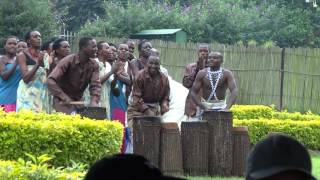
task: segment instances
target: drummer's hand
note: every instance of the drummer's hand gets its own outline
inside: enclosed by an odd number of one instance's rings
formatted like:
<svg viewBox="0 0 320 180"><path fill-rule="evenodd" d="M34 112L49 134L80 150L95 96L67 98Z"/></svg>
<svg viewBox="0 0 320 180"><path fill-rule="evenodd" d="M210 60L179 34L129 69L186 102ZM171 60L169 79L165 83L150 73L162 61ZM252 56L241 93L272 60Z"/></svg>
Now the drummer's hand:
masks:
<svg viewBox="0 0 320 180"><path fill-rule="evenodd" d="M151 109L149 108L145 110L144 114L147 116L153 116L155 114L151 111L153 110L149 110Z"/></svg>
<svg viewBox="0 0 320 180"><path fill-rule="evenodd" d="M93 107L98 107L99 106L98 103L94 102L91 102L90 106Z"/></svg>
<svg viewBox="0 0 320 180"><path fill-rule="evenodd" d="M98 107L99 105L98 106L99 101L99 97L94 95L95 96L91 96L90 106L93 107Z"/></svg>
<svg viewBox="0 0 320 180"><path fill-rule="evenodd" d="M231 110L227 108L224 108L218 111L226 112L229 112Z"/></svg>
<svg viewBox="0 0 320 180"><path fill-rule="evenodd" d="M201 104L200 108L204 111L208 111L209 109L206 105L202 104Z"/></svg>
<svg viewBox="0 0 320 180"><path fill-rule="evenodd" d="M72 100L70 97L67 96L63 97L63 99L61 101L62 104L70 104L70 103Z"/></svg>
<svg viewBox="0 0 320 180"><path fill-rule="evenodd" d="M161 113L162 115L170 110L169 109L169 108L167 104L163 104L161 107Z"/></svg>

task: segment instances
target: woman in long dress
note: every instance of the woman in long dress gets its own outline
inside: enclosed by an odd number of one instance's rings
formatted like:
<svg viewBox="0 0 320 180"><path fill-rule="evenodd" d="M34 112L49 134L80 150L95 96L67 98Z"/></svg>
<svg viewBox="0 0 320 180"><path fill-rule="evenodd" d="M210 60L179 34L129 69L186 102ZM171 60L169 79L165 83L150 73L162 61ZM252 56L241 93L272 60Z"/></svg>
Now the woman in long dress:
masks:
<svg viewBox="0 0 320 180"><path fill-rule="evenodd" d="M40 52L41 42L41 34L37 31L32 31L27 33L25 39L28 45L28 49L18 54L18 61L20 68L22 76L22 80L20 81L19 86L17 92L17 111L23 109L27 109L36 112L47 112L48 104L48 99L46 79L46 72L43 61L44 53Z"/></svg>
<svg viewBox="0 0 320 180"><path fill-rule="evenodd" d="M17 38L13 36L8 36L10 37L7 37L4 43L5 54L4 56L0 56L0 107L2 107L3 108L5 112L11 112L16 110L16 102L17 90L19 82L21 79L21 75L17 60L16 61L17 43Z"/></svg>

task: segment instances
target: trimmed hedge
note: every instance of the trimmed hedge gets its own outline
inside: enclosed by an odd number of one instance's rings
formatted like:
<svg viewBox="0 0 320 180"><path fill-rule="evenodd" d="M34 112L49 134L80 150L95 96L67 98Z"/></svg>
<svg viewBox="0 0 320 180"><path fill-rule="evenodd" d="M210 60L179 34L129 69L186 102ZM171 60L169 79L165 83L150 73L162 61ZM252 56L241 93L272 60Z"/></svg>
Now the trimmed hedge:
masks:
<svg viewBox="0 0 320 180"><path fill-rule="evenodd" d="M9 119L24 120L43 121L43 120L48 121L57 121L76 120L93 120L88 118L82 117L79 115L69 115L62 113L57 113L47 114L43 112L37 113L27 110L21 110L17 113L15 112L5 113L0 107L0 119L5 119L3 118Z"/></svg>
<svg viewBox="0 0 320 180"><path fill-rule="evenodd" d="M305 114L298 112L294 112L292 113L285 111L280 112L271 107L262 105L234 105L231 110L233 112L234 126L248 126L249 130L250 141L254 144L263 139L267 136L269 132L281 132L289 135L295 138L304 144L307 148L316 150L320 150L320 116L309 112Z"/></svg>
<svg viewBox="0 0 320 180"><path fill-rule="evenodd" d="M271 107L262 105L234 105L231 110L233 113L233 118L241 120L242 119L269 119L290 120L320 120L320 116L312 113L310 112L305 113L307 114L303 114L299 112L294 112L292 113L285 111L280 112Z"/></svg>
<svg viewBox="0 0 320 180"><path fill-rule="evenodd" d="M249 130L250 141L254 144L261 140L265 138L269 132L281 132L291 136L295 138L305 145L308 149L319 150L320 148L320 121L297 121L289 120L267 119L256 119L254 120L233 120L234 126L247 126Z"/></svg>
<svg viewBox="0 0 320 180"><path fill-rule="evenodd" d="M56 168L48 168L48 164L43 164L39 165L30 163L32 162L16 161L0 161L0 179L11 180L17 180L15 179L23 180L36 179L57 180L80 180L84 178L85 173L82 172L70 171L66 169Z"/></svg>
<svg viewBox="0 0 320 180"><path fill-rule="evenodd" d="M120 151L120 146L122 142L123 132L123 127L120 122L110 121L95 121L85 118L83 119L79 116L74 116L59 114L48 115L43 113L33 113L26 111L16 113L11 113L5 114L0 112L0 159L7 160L16 160L19 158L26 158L25 153L34 154L32 155L38 156L42 154L47 154L56 156L51 163L56 166L68 166L73 161L87 164L91 164L105 155L117 153Z"/></svg>
<svg viewBox="0 0 320 180"><path fill-rule="evenodd" d="M231 110L233 114L233 118L236 119L256 119L263 118L270 119L272 118L273 110L271 107L262 105L235 105L233 106L232 106Z"/></svg>
<svg viewBox="0 0 320 180"><path fill-rule="evenodd" d="M319 115L311 114L313 113L302 114L299 112L290 113L285 111L283 112L273 112L273 118L276 119L281 119L298 120L302 121L305 120L320 120L320 116Z"/></svg>

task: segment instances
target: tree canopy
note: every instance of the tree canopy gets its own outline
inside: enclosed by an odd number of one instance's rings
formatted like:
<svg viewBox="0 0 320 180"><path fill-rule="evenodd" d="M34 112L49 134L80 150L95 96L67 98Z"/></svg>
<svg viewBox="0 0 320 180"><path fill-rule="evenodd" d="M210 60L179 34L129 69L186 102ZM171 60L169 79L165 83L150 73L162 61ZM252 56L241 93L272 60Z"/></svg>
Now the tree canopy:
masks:
<svg viewBox="0 0 320 180"><path fill-rule="evenodd" d="M10 35L14 35L22 39L26 33L32 30L38 30L43 36L45 40L48 39L57 34L57 25L54 16L51 11L48 2L45 0L0 0L0 37L4 38L5 37Z"/></svg>
<svg viewBox="0 0 320 180"><path fill-rule="evenodd" d="M117 37L125 37L145 29L181 28L187 32L189 40L195 42L215 42L227 44L241 43L246 45L251 43L258 44L272 44L281 47L320 47L320 9L313 7L311 3L299 0L190 0L121 0L121 1L109 0L2 0L0 10L1 15L0 20L0 36L15 35L22 37L23 34L32 29L37 29L48 38L57 32L57 25L61 28L80 33L82 35Z"/></svg>
<svg viewBox="0 0 320 180"><path fill-rule="evenodd" d="M195 42L215 42L229 44L241 43L246 44L253 42L257 44L270 44L270 42L280 47L299 47L303 46L316 47L320 47L319 40L319 24L320 14L318 9L313 7L310 3L298 0L272 0L268 1L262 0L214 0L192 1L165 1L143 0L137 1L129 0L126 5L108 1L105 5L105 16L95 21L87 22L80 31L81 34L86 35L121 37L129 35L145 29L168 28L183 28L188 34L189 40Z"/></svg>

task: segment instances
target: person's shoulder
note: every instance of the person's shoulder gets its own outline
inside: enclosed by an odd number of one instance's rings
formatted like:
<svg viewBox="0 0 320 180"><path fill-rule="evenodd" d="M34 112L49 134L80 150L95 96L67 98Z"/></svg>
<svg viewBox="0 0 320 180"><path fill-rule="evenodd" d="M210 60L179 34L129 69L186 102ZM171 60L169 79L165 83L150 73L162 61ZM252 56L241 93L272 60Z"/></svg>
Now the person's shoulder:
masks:
<svg viewBox="0 0 320 180"><path fill-rule="evenodd" d="M144 77L147 72L147 71L144 67L144 69L139 70L137 74L137 78L141 78Z"/></svg>
<svg viewBox="0 0 320 180"><path fill-rule="evenodd" d="M166 74L167 73L160 70L159 72L161 76L165 77L166 78L169 76Z"/></svg>
<svg viewBox="0 0 320 180"><path fill-rule="evenodd" d="M92 66L97 67L99 67L99 61L95 60L97 59L91 59L90 57L89 61L91 65L92 63Z"/></svg>
<svg viewBox="0 0 320 180"><path fill-rule="evenodd" d="M0 55L0 63L4 63L7 59L8 58L4 55Z"/></svg>
<svg viewBox="0 0 320 180"><path fill-rule="evenodd" d="M197 64L198 63L191 63L187 65L186 68L196 68Z"/></svg>
<svg viewBox="0 0 320 180"><path fill-rule="evenodd" d="M68 66L72 64L75 60L75 54L71 54L63 58L57 63L56 67L58 68L62 66Z"/></svg>
<svg viewBox="0 0 320 180"><path fill-rule="evenodd" d="M91 68L90 69L94 72L100 72L100 67L98 62L93 59L90 59L90 64Z"/></svg>
<svg viewBox="0 0 320 180"><path fill-rule="evenodd" d="M139 60L136 58L133 59L128 62L135 62Z"/></svg>
<svg viewBox="0 0 320 180"><path fill-rule="evenodd" d="M141 69L143 70L139 70L137 73L136 79L135 80L140 83L144 82L144 81L148 76L146 69Z"/></svg>
<svg viewBox="0 0 320 180"><path fill-rule="evenodd" d="M223 68L222 72L223 70L223 75L229 75L227 76L232 75L233 75L232 71L228 69Z"/></svg>
<svg viewBox="0 0 320 180"><path fill-rule="evenodd" d="M71 54L66 56L59 61L63 62L71 62L75 60L75 58L74 58L76 54Z"/></svg>
<svg viewBox="0 0 320 180"><path fill-rule="evenodd" d="M169 76L169 74L166 68L161 65L160 66L160 72L164 74L165 76Z"/></svg>
<svg viewBox="0 0 320 180"><path fill-rule="evenodd" d="M131 59L133 60L129 61L130 64L134 66L138 66L139 60L137 59Z"/></svg>
<svg viewBox="0 0 320 180"><path fill-rule="evenodd" d="M0 55L0 65L5 65L7 62L7 57L3 55Z"/></svg>
<svg viewBox="0 0 320 180"><path fill-rule="evenodd" d="M134 64L138 62L138 58L137 60L136 58L129 61L130 64Z"/></svg>
<svg viewBox="0 0 320 180"><path fill-rule="evenodd" d="M168 75L160 71L160 75L162 80L169 81Z"/></svg>

